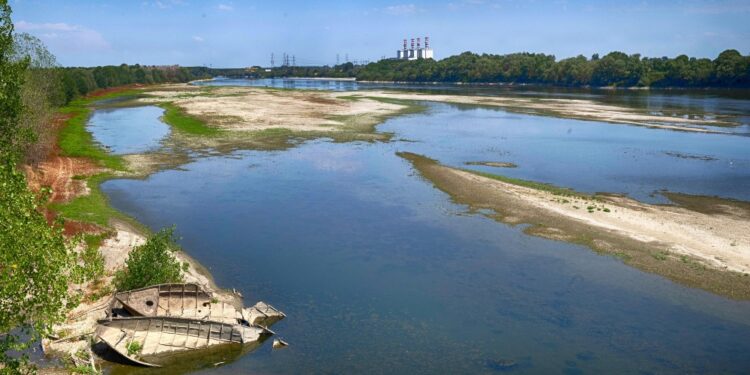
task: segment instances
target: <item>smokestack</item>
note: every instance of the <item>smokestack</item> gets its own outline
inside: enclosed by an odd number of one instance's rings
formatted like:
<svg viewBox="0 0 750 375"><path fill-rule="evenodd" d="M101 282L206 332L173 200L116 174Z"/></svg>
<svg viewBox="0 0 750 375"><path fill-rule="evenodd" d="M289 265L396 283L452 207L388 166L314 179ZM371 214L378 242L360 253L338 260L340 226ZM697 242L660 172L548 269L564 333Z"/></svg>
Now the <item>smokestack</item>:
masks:
<svg viewBox="0 0 750 375"><path fill-rule="evenodd" d="M412 50L415 49L415 39L413 38L411 38L411 48Z"/></svg>
<svg viewBox="0 0 750 375"><path fill-rule="evenodd" d="M417 40L417 49L421 49L421 38L418 37Z"/></svg>
<svg viewBox="0 0 750 375"><path fill-rule="evenodd" d="M429 37L427 36L425 36L425 49L429 49Z"/></svg>
<svg viewBox="0 0 750 375"><path fill-rule="evenodd" d="M403 50L406 51L407 49L407 39L403 39Z"/></svg>

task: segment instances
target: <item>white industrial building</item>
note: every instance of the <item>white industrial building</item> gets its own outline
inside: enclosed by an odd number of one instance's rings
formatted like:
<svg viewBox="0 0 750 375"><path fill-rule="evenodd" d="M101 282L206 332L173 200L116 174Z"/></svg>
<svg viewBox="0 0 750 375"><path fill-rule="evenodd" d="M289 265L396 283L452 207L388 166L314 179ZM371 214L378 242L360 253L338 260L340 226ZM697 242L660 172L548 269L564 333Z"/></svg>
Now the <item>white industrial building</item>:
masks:
<svg viewBox="0 0 750 375"><path fill-rule="evenodd" d="M415 40L413 37L411 40L411 48L407 49L407 39L403 39L403 49L397 51L397 59L403 60L434 59L433 50L429 46L429 37L424 37L424 47L421 46L421 38L416 38L416 48L415 45Z"/></svg>

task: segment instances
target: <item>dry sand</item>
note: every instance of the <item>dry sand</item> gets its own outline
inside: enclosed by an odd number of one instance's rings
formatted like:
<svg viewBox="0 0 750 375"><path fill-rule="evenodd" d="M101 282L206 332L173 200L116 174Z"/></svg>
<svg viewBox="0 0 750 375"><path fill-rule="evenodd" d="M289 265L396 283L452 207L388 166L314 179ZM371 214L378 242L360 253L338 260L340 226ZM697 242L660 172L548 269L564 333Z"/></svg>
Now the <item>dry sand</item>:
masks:
<svg viewBox="0 0 750 375"><path fill-rule="evenodd" d="M283 128L294 131L317 132L326 132L343 130L348 125L344 118L361 117L373 118L371 126L378 122L375 117L392 115L405 107L400 105L387 103L371 99L349 100L338 98L339 95L329 92L294 90L282 90L246 87L197 88L189 85L169 85L147 92L152 96L139 101L148 103L170 101L191 115L204 120L210 125L227 131L254 131Z"/></svg>

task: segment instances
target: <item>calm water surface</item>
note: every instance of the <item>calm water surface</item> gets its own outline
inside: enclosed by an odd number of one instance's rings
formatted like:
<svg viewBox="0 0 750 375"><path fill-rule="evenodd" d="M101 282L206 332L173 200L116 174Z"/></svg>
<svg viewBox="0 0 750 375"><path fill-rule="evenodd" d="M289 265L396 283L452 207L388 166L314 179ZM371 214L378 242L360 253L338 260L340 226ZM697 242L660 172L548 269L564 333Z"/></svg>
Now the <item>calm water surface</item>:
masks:
<svg viewBox="0 0 750 375"><path fill-rule="evenodd" d="M103 145L111 152L115 154L128 154L145 152L158 148L161 140L170 133L170 128L158 119L163 113L163 109L155 106L143 106L130 108L108 108L95 110L87 125L88 130L93 134L95 141Z"/></svg>
<svg viewBox="0 0 750 375"><path fill-rule="evenodd" d="M414 173L409 164L395 155L397 151L418 152L458 167L469 161L510 161L519 165L518 169L477 168L589 191L617 191L645 200L657 200L650 194L661 189L748 199L750 169L749 138L730 135L703 135L552 118L515 115L500 111L432 104L427 113L392 119L378 128L396 134L392 143L332 143L320 139L286 151L240 151L229 155L200 158L176 170L161 171L144 180L110 180L102 186L114 205L155 230L176 223L184 249L211 270L219 286L240 289L248 304L262 299L285 311L289 317L272 328L292 346L282 351L271 351L270 343L232 363L205 371L209 373L534 373L747 373L750 369L750 303L732 301L641 272L582 247L523 235L520 227L510 227L468 212Z"/></svg>

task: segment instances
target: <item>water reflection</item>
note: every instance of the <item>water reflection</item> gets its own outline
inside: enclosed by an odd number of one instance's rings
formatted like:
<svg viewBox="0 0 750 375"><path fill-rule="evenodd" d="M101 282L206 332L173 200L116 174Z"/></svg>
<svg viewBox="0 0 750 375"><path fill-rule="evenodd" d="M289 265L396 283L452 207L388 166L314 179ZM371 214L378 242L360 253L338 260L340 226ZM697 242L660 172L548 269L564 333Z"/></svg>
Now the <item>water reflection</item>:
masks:
<svg viewBox="0 0 750 375"><path fill-rule="evenodd" d="M129 108L108 108L98 109L94 111L87 125L87 129L91 132L96 142L100 143L113 154L125 154L140 153L152 150L158 147L161 141L170 131L169 127L158 119L163 113L163 109L155 106L141 106Z"/></svg>

